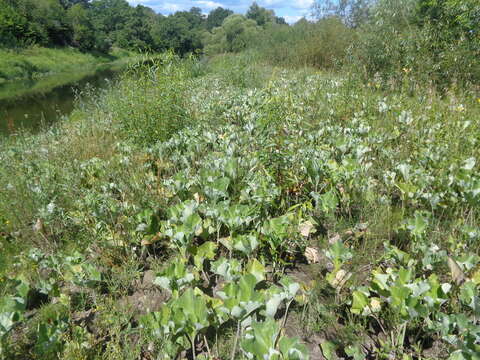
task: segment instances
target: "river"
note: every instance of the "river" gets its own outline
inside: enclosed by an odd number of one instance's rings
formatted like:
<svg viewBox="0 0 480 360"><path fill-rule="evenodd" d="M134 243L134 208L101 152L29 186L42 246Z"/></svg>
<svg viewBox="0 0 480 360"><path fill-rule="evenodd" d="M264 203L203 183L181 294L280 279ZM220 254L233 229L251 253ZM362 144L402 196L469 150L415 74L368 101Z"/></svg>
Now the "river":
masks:
<svg viewBox="0 0 480 360"><path fill-rule="evenodd" d="M36 80L26 80L16 81L0 84L0 136L15 134L22 130L37 132L56 122L63 116L70 114L74 108L77 97L87 86L96 89L105 88L120 72L116 70L109 69L93 73L64 74L54 75Z"/></svg>

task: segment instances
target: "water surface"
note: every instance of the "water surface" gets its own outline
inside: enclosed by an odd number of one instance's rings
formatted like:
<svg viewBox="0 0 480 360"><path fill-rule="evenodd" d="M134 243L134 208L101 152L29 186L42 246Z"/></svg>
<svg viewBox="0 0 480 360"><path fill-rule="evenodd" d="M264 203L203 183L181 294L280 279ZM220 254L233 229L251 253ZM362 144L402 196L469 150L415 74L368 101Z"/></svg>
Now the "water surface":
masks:
<svg viewBox="0 0 480 360"><path fill-rule="evenodd" d="M59 74L46 77L39 80L21 80L0 84L0 135L12 135L23 129L36 132L59 120L62 116L70 114L74 107L78 94L88 86L98 90L104 88L119 74L118 70L107 69L93 73L83 72L72 74Z"/></svg>

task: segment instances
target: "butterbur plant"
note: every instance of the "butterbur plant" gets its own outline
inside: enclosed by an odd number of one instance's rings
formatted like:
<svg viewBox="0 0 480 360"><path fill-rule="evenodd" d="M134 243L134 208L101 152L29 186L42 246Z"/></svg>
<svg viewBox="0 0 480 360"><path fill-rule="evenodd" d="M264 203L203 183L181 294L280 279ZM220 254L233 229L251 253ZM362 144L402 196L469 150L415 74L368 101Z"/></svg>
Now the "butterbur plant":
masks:
<svg viewBox="0 0 480 360"><path fill-rule="evenodd" d="M334 271L340 270L343 264L345 264L348 260L352 259L353 255L352 251L346 246L342 240L338 239L331 244L329 248L325 251L325 255L333 262L334 267Z"/></svg>
<svg viewBox="0 0 480 360"><path fill-rule="evenodd" d="M353 258L353 254L352 250L345 245L341 239L336 239L325 252L325 256L332 261L333 265L333 269L327 274L326 278L330 285L336 289L338 294L353 274L347 271L343 267L349 260Z"/></svg>
<svg viewBox="0 0 480 360"><path fill-rule="evenodd" d="M437 276L433 274L427 278L421 277L416 277L413 268L388 268L385 272L378 270L373 271L370 287L358 287L352 294L351 313L373 318L385 334L390 340L390 346L399 349L404 347L407 324L414 321L421 321L425 325L424 331L433 329L436 319L436 315L444 304L449 300L449 296L452 286L448 283L440 283ZM389 318L390 323L378 313L388 307L394 316Z"/></svg>
<svg viewBox="0 0 480 360"><path fill-rule="evenodd" d="M5 341L8 334L18 322L22 320L27 304L27 296L30 288L28 284L24 282L20 282L16 287L16 292L15 296L6 296L0 297L0 356L4 353L6 344Z"/></svg>
<svg viewBox="0 0 480 360"><path fill-rule="evenodd" d="M292 339L282 336L280 327L275 320L270 318L262 322L253 322L247 329L245 333L244 338L241 343L242 350L248 359L263 360L304 360L309 359L305 346L299 343L298 339Z"/></svg>
<svg viewBox="0 0 480 360"><path fill-rule="evenodd" d="M169 266L157 275L154 281L155 284L172 293L173 297L178 297L179 292L186 288L186 287L194 285L198 278L198 274L195 270L191 271L188 267L187 261L183 258L175 258Z"/></svg>
<svg viewBox="0 0 480 360"><path fill-rule="evenodd" d="M184 349L191 349L194 360L196 357L196 344L199 334L205 331L210 324L210 320L212 316L211 311L207 306L207 301L205 295L197 288L189 288L179 297L171 301L161 308L160 313L152 315L156 319L161 326L161 334L169 339L178 346ZM153 321L147 316L143 323L148 325Z"/></svg>
<svg viewBox="0 0 480 360"><path fill-rule="evenodd" d="M293 239L289 237L294 235L292 229L292 222L293 214L288 214L282 216L270 219L264 223L261 229L261 232L264 237L265 241L268 246L269 254L268 256L271 257L273 264L273 273L275 278L278 268L286 264L285 257L286 253L290 250L292 245L294 244Z"/></svg>
<svg viewBox="0 0 480 360"><path fill-rule="evenodd" d="M186 256L186 252L195 236L199 236L203 233L202 220L197 211L197 204L194 200L179 204L170 208L168 212L169 216L169 220L161 222L161 233L168 237L172 243L179 251L184 256Z"/></svg>

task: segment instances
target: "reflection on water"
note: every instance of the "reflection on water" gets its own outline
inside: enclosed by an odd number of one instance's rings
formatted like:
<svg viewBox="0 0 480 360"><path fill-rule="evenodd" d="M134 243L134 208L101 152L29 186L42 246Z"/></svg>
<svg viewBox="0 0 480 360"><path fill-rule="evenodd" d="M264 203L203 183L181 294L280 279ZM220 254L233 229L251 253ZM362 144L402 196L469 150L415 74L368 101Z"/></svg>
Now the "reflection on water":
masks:
<svg viewBox="0 0 480 360"><path fill-rule="evenodd" d="M39 81L22 81L9 83L0 85L0 95L22 93L27 95L12 99L7 99L0 97L0 134L13 134L22 129L26 129L32 131L37 131L53 123L59 119L64 115L68 115L73 109L76 95L88 86L98 89L105 88L112 79L118 73L111 70L107 70L88 76L83 76L81 80L71 81L74 77L69 79L63 78L63 83L68 82L66 85L54 85L62 82L62 78L57 75L55 79L43 79ZM35 92L35 88L39 86L39 82L47 82L51 82L48 87L44 86L49 91Z"/></svg>

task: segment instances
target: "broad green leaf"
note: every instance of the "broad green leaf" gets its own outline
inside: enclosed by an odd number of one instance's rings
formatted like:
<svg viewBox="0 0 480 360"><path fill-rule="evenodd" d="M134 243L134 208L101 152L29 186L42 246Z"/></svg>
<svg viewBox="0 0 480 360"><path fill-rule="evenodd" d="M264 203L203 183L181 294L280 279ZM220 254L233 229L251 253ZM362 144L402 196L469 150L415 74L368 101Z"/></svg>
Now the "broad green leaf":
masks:
<svg viewBox="0 0 480 360"><path fill-rule="evenodd" d="M242 350L249 354L253 355L257 359L263 359L270 358L269 356L277 351L275 349L275 342L279 329L277 323L272 319L268 319L264 322L253 322L247 331L244 339L241 343Z"/></svg>
<svg viewBox="0 0 480 360"><path fill-rule="evenodd" d="M283 293L279 293L277 294L273 294L270 298L266 303L266 315L267 317L274 318L277 312L280 305L285 298L285 297Z"/></svg>
<svg viewBox="0 0 480 360"><path fill-rule="evenodd" d="M234 259L229 260L223 257L222 257L215 261L211 264L211 268L214 273L223 277L227 281L232 281L240 276L241 265L238 260Z"/></svg>
<svg viewBox="0 0 480 360"><path fill-rule="evenodd" d="M351 312L359 315L364 313L369 304L369 300L367 296L362 292L358 291L354 291L352 294L353 299L351 308Z"/></svg>
<svg viewBox="0 0 480 360"><path fill-rule="evenodd" d="M290 338L282 336L278 342L279 349L282 354L284 359L293 360L301 360L308 359L308 353L305 345L301 344L297 338Z"/></svg>
<svg viewBox="0 0 480 360"><path fill-rule="evenodd" d="M293 299L297 293L300 289L300 284L291 280L289 277L286 276L281 279L279 283L283 286L284 292L289 299Z"/></svg>
<svg viewBox="0 0 480 360"><path fill-rule="evenodd" d="M261 282L261 281L265 280L265 266L256 259L254 259L248 263L246 267L246 272L254 276L257 282Z"/></svg>
<svg viewBox="0 0 480 360"><path fill-rule="evenodd" d="M337 346L333 343L329 341L325 341L320 344L320 345L322 352L322 353L326 360L334 360L336 357L336 352Z"/></svg>
<svg viewBox="0 0 480 360"><path fill-rule="evenodd" d="M350 345L345 348L345 353L354 360L363 360L367 357L366 356L361 349L361 347L357 345L358 346L354 346Z"/></svg>
<svg viewBox="0 0 480 360"><path fill-rule="evenodd" d="M206 242L200 246L195 248L195 250L193 250L194 256L194 262L197 267L197 268L201 269L203 268L203 264L205 260L212 260L216 257L217 244L213 242L209 241L210 242Z"/></svg>
<svg viewBox="0 0 480 360"><path fill-rule="evenodd" d="M338 200L336 195L334 191L330 189L327 193L320 195L321 204L321 208L324 213L329 214L333 213L336 209L338 205Z"/></svg>
<svg viewBox="0 0 480 360"><path fill-rule="evenodd" d="M255 250L258 247L259 243L256 235L240 235L236 236L233 240L233 247L247 256L250 256Z"/></svg>

